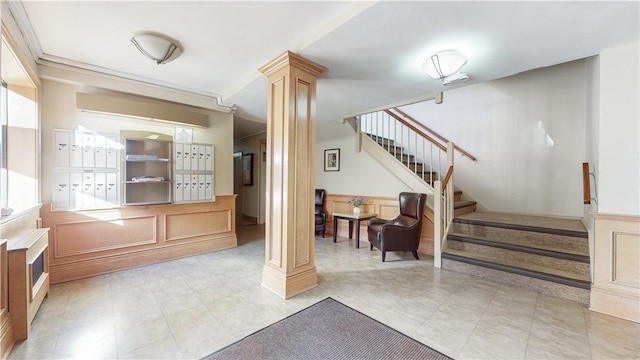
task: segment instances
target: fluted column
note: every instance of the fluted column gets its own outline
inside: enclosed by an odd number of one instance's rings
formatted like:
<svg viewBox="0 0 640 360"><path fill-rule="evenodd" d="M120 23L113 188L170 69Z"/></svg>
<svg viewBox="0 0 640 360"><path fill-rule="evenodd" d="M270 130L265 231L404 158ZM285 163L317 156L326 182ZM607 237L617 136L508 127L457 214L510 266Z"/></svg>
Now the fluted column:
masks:
<svg viewBox="0 0 640 360"><path fill-rule="evenodd" d="M266 210L265 240L266 244L265 263L263 270L262 285L285 299L317 286L317 278L314 255L315 139L316 79L326 68L288 51L259 69L268 77L268 86Z"/></svg>

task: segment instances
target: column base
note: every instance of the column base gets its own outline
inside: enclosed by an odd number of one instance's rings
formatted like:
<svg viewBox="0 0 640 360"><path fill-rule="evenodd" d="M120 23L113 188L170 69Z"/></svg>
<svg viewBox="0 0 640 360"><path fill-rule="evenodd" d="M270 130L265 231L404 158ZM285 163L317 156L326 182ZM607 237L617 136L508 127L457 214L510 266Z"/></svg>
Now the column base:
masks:
<svg viewBox="0 0 640 360"><path fill-rule="evenodd" d="M284 299L288 299L315 287L318 285L317 278L317 274L315 266L305 270L292 274L287 275L277 270L265 265L263 269L262 286L272 291Z"/></svg>

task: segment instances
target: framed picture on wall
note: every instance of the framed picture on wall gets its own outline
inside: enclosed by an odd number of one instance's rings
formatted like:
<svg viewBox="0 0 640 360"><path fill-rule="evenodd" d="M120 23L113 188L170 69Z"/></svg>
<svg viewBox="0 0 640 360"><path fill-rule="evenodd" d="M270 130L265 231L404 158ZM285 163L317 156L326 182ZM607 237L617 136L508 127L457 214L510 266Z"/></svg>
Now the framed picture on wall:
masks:
<svg viewBox="0 0 640 360"><path fill-rule="evenodd" d="M242 162L243 176L243 185L253 186L253 153L248 153L250 154L245 154L244 153Z"/></svg>
<svg viewBox="0 0 640 360"><path fill-rule="evenodd" d="M340 171L340 149L338 148L336 149L330 149L324 150L324 171Z"/></svg>

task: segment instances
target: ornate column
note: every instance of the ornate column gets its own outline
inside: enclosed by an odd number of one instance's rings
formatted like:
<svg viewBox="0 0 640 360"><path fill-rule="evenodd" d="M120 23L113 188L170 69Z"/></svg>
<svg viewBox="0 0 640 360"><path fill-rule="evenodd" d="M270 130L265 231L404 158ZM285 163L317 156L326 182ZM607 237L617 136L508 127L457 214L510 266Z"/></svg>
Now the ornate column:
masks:
<svg viewBox="0 0 640 360"><path fill-rule="evenodd" d="M315 144L316 78L327 69L291 52L288 51L259 69L268 79L267 158L265 238L266 246L262 285L286 299L317 286L317 277L314 259L314 248Z"/></svg>

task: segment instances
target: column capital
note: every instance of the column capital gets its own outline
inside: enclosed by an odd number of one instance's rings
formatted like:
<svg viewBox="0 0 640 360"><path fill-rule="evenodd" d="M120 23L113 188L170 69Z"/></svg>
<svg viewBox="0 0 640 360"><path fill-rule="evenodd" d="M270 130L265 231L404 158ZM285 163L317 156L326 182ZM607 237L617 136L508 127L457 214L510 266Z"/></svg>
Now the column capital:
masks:
<svg viewBox="0 0 640 360"><path fill-rule="evenodd" d="M304 71L316 77L326 71L326 67L322 66L288 50L287 51L263 66L258 70L268 77L273 73L287 66L291 66Z"/></svg>

